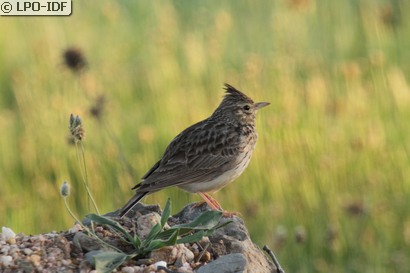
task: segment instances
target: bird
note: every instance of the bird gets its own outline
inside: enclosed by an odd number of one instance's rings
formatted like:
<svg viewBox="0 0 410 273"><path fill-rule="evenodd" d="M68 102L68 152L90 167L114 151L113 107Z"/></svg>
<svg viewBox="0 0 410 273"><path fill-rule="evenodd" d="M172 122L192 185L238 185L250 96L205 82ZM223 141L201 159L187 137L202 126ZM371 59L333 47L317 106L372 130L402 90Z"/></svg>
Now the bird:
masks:
<svg viewBox="0 0 410 273"><path fill-rule="evenodd" d="M271 103L267 102L255 102L245 94L229 84L224 84L225 93L223 100L211 116L185 129L173 139L167 147L161 159L141 178L141 182L131 189L136 190L135 194L118 213L120 217L125 216L144 196L172 186L176 186L188 192L200 195L211 209L220 211L229 216L229 212L224 211L219 203L209 194L219 190L240 176L247 167L255 147L258 135L255 126L257 111Z"/></svg>

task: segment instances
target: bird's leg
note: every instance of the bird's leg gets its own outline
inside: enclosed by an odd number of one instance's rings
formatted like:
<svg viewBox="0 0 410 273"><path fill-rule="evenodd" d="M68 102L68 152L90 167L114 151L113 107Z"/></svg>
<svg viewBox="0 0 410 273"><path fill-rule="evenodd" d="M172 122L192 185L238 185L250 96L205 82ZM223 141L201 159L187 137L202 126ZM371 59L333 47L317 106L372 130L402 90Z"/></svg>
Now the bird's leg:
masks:
<svg viewBox="0 0 410 273"><path fill-rule="evenodd" d="M225 211L219 203L213 197L206 193L200 192L197 193L204 199L204 200L213 210L220 211L222 212L223 216L230 218L234 217L232 216L239 214L236 212L231 212Z"/></svg>
<svg viewBox="0 0 410 273"><path fill-rule="evenodd" d="M223 210L220 204L213 198L208 194L207 193L199 192L198 193L210 207L214 210L219 211L223 211Z"/></svg>
<svg viewBox="0 0 410 273"><path fill-rule="evenodd" d="M203 193L208 199L213 204L218 208L218 210L224 211L222 207L216 199L215 199L210 195L206 193Z"/></svg>

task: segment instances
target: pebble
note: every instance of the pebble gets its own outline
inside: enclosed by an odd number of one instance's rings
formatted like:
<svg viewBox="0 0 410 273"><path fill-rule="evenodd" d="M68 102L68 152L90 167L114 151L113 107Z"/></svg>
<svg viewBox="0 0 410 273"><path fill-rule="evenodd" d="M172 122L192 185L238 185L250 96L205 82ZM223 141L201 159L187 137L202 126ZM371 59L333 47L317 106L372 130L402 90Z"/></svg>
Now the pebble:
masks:
<svg viewBox="0 0 410 273"><path fill-rule="evenodd" d="M6 255L4 256L0 256L0 263L7 267L7 266L11 265L12 261L13 260L11 256Z"/></svg>
<svg viewBox="0 0 410 273"><path fill-rule="evenodd" d="M181 266L183 267L178 268L178 272L189 273L193 272L193 270L189 263L185 263Z"/></svg>
<svg viewBox="0 0 410 273"><path fill-rule="evenodd" d="M103 232L104 230L102 226L98 226L93 230L96 232Z"/></svg>
<svg viewBox="0 0 410 273"><path fill-rule="evenodd" d="M40 265L41 257L39 255L33 254L35 255L31 255L29 258L31 261L35 266L39 266Z"/></svg>
<svg viewBox="0 0 410 273"><path fill-rule="evenodd" d="M7 255L10 249L10 246L8 245L3 246L0 250L0 252L6 255Z"/></svg>
<svg viewBox="0 0 410 273"><path fill-rule="evenodd" d="M15 240L16 235L13 231L12 229L6 227L2 227L2 231L1 234L2 238L6 240L7 242L10 238L14 238Z"/></svg>
<svg viewBox="0 0 410 273"><path fill-rule="evenodd" d="M76 233L80 231L81 230L83 229L78 225L75 225L69 229L68 232L69 233Z"/></svg>
<svg viewBox="0 0 410 273"><path fill-rule="evenodd" d="M123 273L135 273L135 271L133 267L125 266L127 267L123 267L121 271Z"/></svg>
<svg viewBox="0 0 410 273"><path fill-rule="evenodd" d="M145 267L139 266L134 266L133 269L134 269L134 273L144 273Z"/></svg>
<svg viewBox="0 0 410 273"><path fill-rule="evenodd" d="M7 243L11 245L12 245L16 244L16 240L13 236L13 238L10 238L6 240Z"/></svg>
<svg viewBox="0 0 410 273"><path fill-rule="evenodd" d="M39 235L38 237L38 241L42 242L46 241L46 237L42 235Z"/></svg>
<svg viewBox="0 0 410 273"><path fill-rule="evenodd" d="M168 246L166 247L165 247L158 249L155 250L150 253L149 258L153 260L154 261L164 261L170 264L172 264L176 261L178 252L178 249L174 246Z"/></svg>
<svg viewBox="0 0 410 273"><path fill-rule="evenodd" d="M209 262L211 260L211 256L210 252L206 251L205 251L201 257L200 260L202 262Z"/></svg>
<svg viewBox="0 0 410 273"><path fill-rule="evenodd" d="M71 260L63 260L61 261L63 265L67 266L71 264L72 263Z"/></svg>
<svg viewBox="0 0 410 273"><path fill-rule="evenodd" d="M56 261L56 257L54 255L50 255L49 257L48 255L47 261L52 263Z"/></svg>
<svg viewBox="0 0 410 273"><path fill-rule="evenodd" d="M32 247L32 250L35 251L39 251L42 249L40 247L36 246Z"/></svg>
<svg viewBox="0 0 410 273"><path fill-rule="evenodd" d="M10 253L19 252L20 250L18 246L16 245L11 245L10 248Z"/></svg>
<svg viewBox="0 0 410 273"><path fill-rule="evenodd" d="M158 215L155 213L148 213L150 214L143 215L139 217L138 216L137 223L137 231L136 229L137 234L141 239L145 239L148 235L154 225L156 225L159 221Z"/></svg>
<svg viewBox="0 0 410 273"><path fill-rule="evenodd" d="M28 256L32 254L34 252L30 249L28 248L24 248L26 249L23 249L23 253Z"/></svg>
<svg viewBox="0 0 410 273"><path fill-rule="evenodd" d="M164 261L159 261L155 263L154 266L155 269L158 270L158 267L165 267L165 268L167 267L167 263Z"/></svg>
<svg viewBox="0 0 410 273"><path fill-rule="evenodd" d="M11 257L12 255L13 260L16 260L20 257L22 256L17 252L13 252L15 253L10 253Z"/></svg>

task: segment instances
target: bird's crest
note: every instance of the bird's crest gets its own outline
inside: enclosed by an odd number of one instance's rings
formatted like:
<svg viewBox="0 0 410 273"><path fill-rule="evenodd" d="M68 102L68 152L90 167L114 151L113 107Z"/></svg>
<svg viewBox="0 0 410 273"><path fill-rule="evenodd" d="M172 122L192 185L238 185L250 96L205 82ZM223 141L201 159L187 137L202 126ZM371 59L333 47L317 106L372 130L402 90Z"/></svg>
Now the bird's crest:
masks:
<svg viewBox="0 0 410 273"><path fill-rule="evenodd" d="M253 100L240 91L238 90L234 87L226 83L225 84L225 91L226 89L224 100L226 99L231 100L245 101L253 104L254 102Z"/></svg>

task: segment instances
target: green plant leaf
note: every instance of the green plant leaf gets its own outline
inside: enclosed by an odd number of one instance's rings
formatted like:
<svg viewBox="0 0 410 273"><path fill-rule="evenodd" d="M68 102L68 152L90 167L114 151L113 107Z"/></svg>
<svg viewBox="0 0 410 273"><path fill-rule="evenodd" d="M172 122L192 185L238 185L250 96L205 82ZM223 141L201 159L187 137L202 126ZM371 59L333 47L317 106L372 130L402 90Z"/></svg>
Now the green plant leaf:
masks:
<svg viewBox="0 0 410 273"><path fill-rule="evenodd" d="M157 249L167 246L175 245L177 241L178 235L178 230L176 230L166 239L157 239L152 240L146 249L147 251L151 251Z"/></svg>
<svg viewBox="0 0 410 273"><path fill-rule="evenodd" d="M220 223L213 228L213 230L215 230L223 227L233 222L233 220L230 220L223 223Z"/></svg>
<svg viewBox="0 0 410 273"><path fill-rule="evenodd" d="M174 228L185 229L185 228L197 230L204 229L210 229L217 225L218 225L219 221L222 216L222 212L218 211L207 211L200 215L192 221L188 223L173 226L172 228Z"/></svg>
<svg viewBox="0 0 410 273"><path fill-rule="evenodd" d="M156 237L156 239L160 239L165 240L169 238L177 229L179 233L179 229L170 228L170 229L165 230L159 233Z"/></svg>
<svg viewBox="0 0 410 273"><path fill-rule="evenodd" d="M202 239L206 234L205 230L201 230L199 231L194 233L190 235L188 235L177 240L176 244L185 243L189 243L196 242Z"/></svg>
<svg viewBox="0 0 410 273"><path fill-rule="evenodd" d="M161 232L162 228L159 222L154 226L153 226L150 232L143 242L143 246L144 248L148 246L153 239L155 239L157 235Z"/></svg>
<svg viewBox="0 0 410 273"><path fill-rule="evenodd" d="M171 211L171 200L172 199L168 198L167 202L162 214L161 219L161 227L164 227L170 215Z"/></svg>
<svg viewBox="0 0 410 273"><path fill-rule="evenodd" d="M141 240L137 234L134 235L134 241L133 239L134 246L138 249L140 248L142 244Z"/></svg>
<svg viewBox="0 0 410 273"><path fill-rule="evenodd" d="M157 239L165 239L171 235L175 230L179 230L179 236L183 236L190 232L194 231L203 230L208 232L202 233L204 237L209 235L207 234L212 234L215 230L224 226L228 224L233 221L228 221L222 224L219 222L222 214L216 211L215 212L209 211L199 216L191 222L186 224L175 225L169 229L158 234ZM197 237L192 238L196 238L200 236L198 233ZM189 238L185 240L190 240ZM193 235L195 234L190 234Z"/></svg>
<svg viewBox="0 0 410 273"><path fill-rule="evenodd" d="M94 256L96 256L98 254L104 252L101 250L94 250L87 252L84 256L84 260L88 262L91 266L95 267L95 261Z"/></svg>
<svg viewBox="0 0 410 273"><path fill-rule="evenodd" d="M114 252L108 251L110 252L101 252L93 256L95 261L95 269L100 273L109 273L111 272L119 266L126 260L133 257L122 253Z"/></svg>
<svg viewBox="0 0 410 273"><path fill-rule="evenodd" d="M128 242L132 243L134 242L134 239L132 235L128 232L117 222L107 217L99 215L93 214L89 214L85 216L86 218L99 224L104 225L110 226L124 235Z"/></svg>

